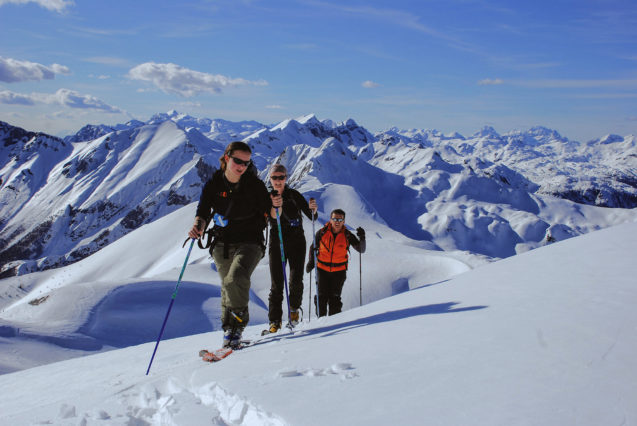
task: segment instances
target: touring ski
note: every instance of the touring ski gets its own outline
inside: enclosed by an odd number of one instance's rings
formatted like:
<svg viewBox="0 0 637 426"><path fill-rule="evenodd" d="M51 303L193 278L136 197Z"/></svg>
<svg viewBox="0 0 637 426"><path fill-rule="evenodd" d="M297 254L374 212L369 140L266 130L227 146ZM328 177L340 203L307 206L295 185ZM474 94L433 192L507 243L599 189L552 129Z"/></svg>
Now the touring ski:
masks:
<svg viewBox="0 0 637 426"><path fill-rule="evenodd" d="M199 355L203 361L208 362L216 362L220 361L230 355L234 351L239 350L251 345L252 341L248 340L242 340L238 346L234 347L224 347L211 351L205 349L199 350Z"/></svg>
<svg viewBox="0 0 637 426"><path fill-rule="evenodd" d="M199 352L199 356L201 357L203 361L208 362L216 362L220 361L229 355L234 351L229 347L226 347L210 351L203 349Z"/></svg>

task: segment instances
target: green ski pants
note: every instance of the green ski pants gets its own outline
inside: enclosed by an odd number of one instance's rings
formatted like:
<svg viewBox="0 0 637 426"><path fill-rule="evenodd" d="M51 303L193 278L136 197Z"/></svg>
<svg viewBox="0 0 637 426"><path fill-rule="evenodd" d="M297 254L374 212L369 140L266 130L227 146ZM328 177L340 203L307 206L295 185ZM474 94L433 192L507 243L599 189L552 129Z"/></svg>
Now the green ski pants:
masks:
<svg viewBox="0 0 637 426"><path fill-rule="evenodd" d="M240 324L235 324L242 330L249 321L248 307L251 282L251 275L261 259L265 255L262 245L255 243L232 243L228 244L227 252L228 256L224 259L224 243L220 242L214 247L212 255L221 279L221 292L222 324L225 330L227 326L233 326L238 316Z"/></svg>

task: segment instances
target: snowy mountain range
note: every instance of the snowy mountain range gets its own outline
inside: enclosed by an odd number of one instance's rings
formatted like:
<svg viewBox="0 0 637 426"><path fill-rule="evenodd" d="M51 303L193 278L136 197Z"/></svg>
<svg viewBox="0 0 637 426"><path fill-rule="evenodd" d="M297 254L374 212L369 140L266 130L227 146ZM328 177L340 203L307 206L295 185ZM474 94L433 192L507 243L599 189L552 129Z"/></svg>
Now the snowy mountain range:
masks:
<svg viewBox="0 0 637 426"><path fill-rule="evenodd" d="M371 218L414 240L416 246L448 251L464 251L493 258L500 258L632 219L637 202L637 150L635 137L610 135L584 143L567 140L555 131L540 127L500 135L489 126L467 138L455 133L448 136L434 130L390 130L373 135L351 119L339 124L310 115L268 126L252 121L235 123L223 120L199 119L173 111L153 116L148 122L133 121L115 126L86 126L76 134L62 139L0 123L0 276L5 277L71 264L93 253L138 228L198 199L203 184L211 175L227 142L242 138L253 147L255 163L264 179L268 165L279 160L290 169L290 184L310 197L338 188L345 196L340 206L347 207L349 196L363 199L363 209Z"/></svg>

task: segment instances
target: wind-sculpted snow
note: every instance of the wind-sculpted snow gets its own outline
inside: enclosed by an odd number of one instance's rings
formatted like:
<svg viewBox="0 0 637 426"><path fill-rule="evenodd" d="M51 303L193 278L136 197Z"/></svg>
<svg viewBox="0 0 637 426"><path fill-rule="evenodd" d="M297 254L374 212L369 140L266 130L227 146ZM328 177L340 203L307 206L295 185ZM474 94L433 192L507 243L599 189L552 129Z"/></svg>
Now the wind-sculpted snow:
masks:
<svg viewBox="0 0 637 426"><path fill-rule="evenodd" d="M228 392L216 383L211 383L195 388L190 387L181 383L176 379L170 378L168 380L152 382L141 387L127 390L104 401L103 406L98 412L92 411L73 416L89 420L120 420L126 424L145 424L178 425L192 424L193 420L203 417L209 420L205 424L224 426L229 424L244 426L256 425L273 426L285 426L286 422L256 406L248 400L238 395Z"/></svg>
<svg viewBox="0 0 637 426"><path fill-rule="evenodd" d="M194 386L173 377L149 380L140 386L124 386L125 381L114 379L110 384L114 391L100 400L93 401L89 404L76 404L65 402L51 404L48 416L32 418L33 424L78 424L83 425L98 424L179 426L198 423L205 419L203 424L223 426L228 425L249 426L254 425L283 426L287 424L284 420L262 409L244 397L228 391L218 384L213 382L204 385Z"/></svg>

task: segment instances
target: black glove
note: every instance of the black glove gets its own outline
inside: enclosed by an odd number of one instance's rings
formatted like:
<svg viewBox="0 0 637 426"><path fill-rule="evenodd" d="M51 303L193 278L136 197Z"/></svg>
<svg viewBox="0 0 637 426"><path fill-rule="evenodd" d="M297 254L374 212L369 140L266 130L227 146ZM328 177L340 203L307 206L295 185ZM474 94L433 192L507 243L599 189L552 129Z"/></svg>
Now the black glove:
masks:
<svg viewBox="0 0 637 426"><path fill-rule="evenodd" d="M357 235L359 239L364 239L365 237L365 232L363 228L362 227L358 227L356 230Z"/></svg>

